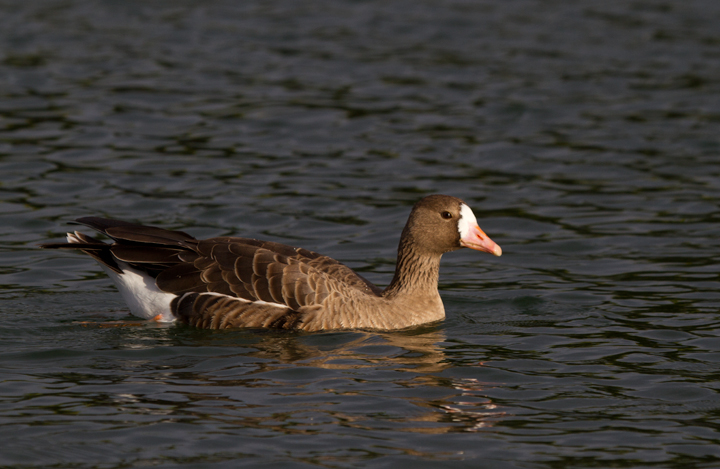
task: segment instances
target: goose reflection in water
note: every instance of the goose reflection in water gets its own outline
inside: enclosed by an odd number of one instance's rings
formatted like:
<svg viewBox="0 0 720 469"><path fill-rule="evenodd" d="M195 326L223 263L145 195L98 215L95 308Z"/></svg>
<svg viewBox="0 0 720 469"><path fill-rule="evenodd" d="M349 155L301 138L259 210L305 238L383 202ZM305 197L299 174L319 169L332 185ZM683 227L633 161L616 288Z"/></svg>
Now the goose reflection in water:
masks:
<svg viewBox="0 0 720 469"><path fill-rule="evenodd" d="M444 372L453 369L453 352L442 345L447 341L444 332L434 326L390 333L342 332L314 334L278 332L263 330L211 331L182 326L167 326L149 330L135 327L116 329L115 342L107 345L133 353L142 352L145 359L113 357L98 366L103 369L112 368L117 375L142 373L145 380L162 385L162 392L150 396L132 392L112 397L119 407L134 413L162 414L174 419L181 418L200 424L208 417L208 406L213 407L213 419L221 419L228 424L246 427L271 428L287 433L315 431L323 432L326 425L331 423L364 429L388 426L400 431L432 434L487 429L506 415L485 394L485 390L495 385L475 378L443 376ZM158 346L169 353L157 354ZM257 388L265 388L266 392L258 393ZM158 358L148 358L149 351ZM101 400L107 406L107 396Z"/></svg>

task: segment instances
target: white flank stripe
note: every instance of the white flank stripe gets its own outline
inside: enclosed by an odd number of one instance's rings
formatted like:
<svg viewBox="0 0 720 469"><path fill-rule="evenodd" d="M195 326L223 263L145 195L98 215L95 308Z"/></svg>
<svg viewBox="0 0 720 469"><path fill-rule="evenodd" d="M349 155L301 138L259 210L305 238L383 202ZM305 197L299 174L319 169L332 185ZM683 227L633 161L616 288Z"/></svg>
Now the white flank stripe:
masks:
<svg viewBox="0 0 720 469"><path fill-rule="evenodd" d="M252 302L255 304L268 305L276 307L285 309L290 308L286 305L285 305L273 302L266 302L261 300L257 300Z"/></svg>
<svg viewBox="0 0 720 469"><path fill-rule="evenodd" d="M286 309L290 308L286 305L273 302L266 302L262 300L250 300L243 298L235 297L220 293L212 292L208 292L206 293L200 293L200 295L208 295L225 297L234 300L246 303L250 303L260 305L267 305L280 308ZM188 295L190 293L187 293L182 296Z"/></svg>
<svg viewBox="0 0 720 469"><path fill-rule="evenodd" d="M214 292L204 292L198 294L202 296L208 295L224 297L230 299L246 303L251 303L261 305L268 305L279 308L288 309L289 307L285 305L273 302L267 302L260 300L248 300L248 299L231 296L225 294ZM181 297L183 298L191 293L186 293Z"/></svg>

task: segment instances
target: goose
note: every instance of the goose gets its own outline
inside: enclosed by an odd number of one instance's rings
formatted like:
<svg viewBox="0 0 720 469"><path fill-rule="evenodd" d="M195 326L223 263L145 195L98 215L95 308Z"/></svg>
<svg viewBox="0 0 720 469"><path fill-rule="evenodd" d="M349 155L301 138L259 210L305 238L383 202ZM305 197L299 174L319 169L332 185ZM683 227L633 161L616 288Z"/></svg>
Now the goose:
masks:
<svg viewBox="0 0 720 469"><path fill-rule="evenodd" d="M389 285L382 290L338 261L312 251L275 242L236 237L218 237L199 240L182 231L174 231L117 220L94 217L79 218L70 223L84 225L110 238L114 242L108 243L76 231L67 235L67 243L42 244L41 248L80 250L95 259L116 285L132 313L142 318L163 322L176 321L200 328L216 329L233 328L272 328L311 331L348 329L391 330L403 329L444 319L445 311L438 289L440 257L446 252L468 248L500 256L503 250L479 228L474 212L460 199L445 195L430 195L419 200L413 207L400 239L394 276Z"/></svg>

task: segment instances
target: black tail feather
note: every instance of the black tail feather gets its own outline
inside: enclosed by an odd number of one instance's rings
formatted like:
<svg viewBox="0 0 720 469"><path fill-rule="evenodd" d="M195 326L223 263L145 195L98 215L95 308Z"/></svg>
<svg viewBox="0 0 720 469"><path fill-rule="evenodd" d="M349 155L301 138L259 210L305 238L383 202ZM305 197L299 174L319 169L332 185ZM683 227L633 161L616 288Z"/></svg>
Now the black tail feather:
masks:
<svg viewBox="0 0 720 469"><path fill-rule="evenodd" d="M84 217L75 220L75 223L84 225L104 234L117 241L121 240L145 244L173 245L176 246L185 241L195 240L195 238L185 232L168 230L156 227L143 225L112 219L108 219L97 217Z"/></svg>
<svg viewBox="0 0 720 469"><path fill-rule="evenodd" d="M89 255L103 265L118 273L124 273L116 261L113 251L117 250L120 259L125 260L131 265L147 272L152 271L155 275L169 265L179 262L177 255L182 252L184 242L195 241L193 237L181 231L174 231L117 220L97 217L81 217L70 223L85 225L111 238L115 243L111 245L92 237L79 232L69 235L76 242L40 244L40 248L49 249L79 250ZM165 246L166 248L156 252L152 246ZM153 254L145 260L142 255L148 252Z"/></svg>
<svg viewBox="0 0 720 469"><path fill-rule="evenodd" d="M111 253L111 245L81 233L75 232L74 236L81 242L65 243L51 243L41 244L40 247L44 249L66 249L79 250L90 256L103 265L118 273L122 273L122 271L115 261Z"/></svg>

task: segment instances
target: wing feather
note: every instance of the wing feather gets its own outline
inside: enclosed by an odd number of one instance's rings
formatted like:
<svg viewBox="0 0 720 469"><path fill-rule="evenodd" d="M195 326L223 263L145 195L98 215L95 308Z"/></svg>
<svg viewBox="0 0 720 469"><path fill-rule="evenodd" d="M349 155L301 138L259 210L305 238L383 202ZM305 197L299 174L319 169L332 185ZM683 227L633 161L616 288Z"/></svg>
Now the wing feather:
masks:
<svg viewBox="0 0 720 469"><path fill-rule="evenodd" d="M180 249L164 248L153 246L116 244L111 246L110 251L116 258L122 261L130 263L153 264L174 264L180 261L178 255L182 252Z"/></svg>
<svg viewBox="0 0 720 469"><path fill-rule="evenodd" d="M207 283L203 281L201 273L193 264L185 263L172 266L166 269L157 275L156 280L156 284L161 291L179 294L194 291L207 291Z"/></svg>

